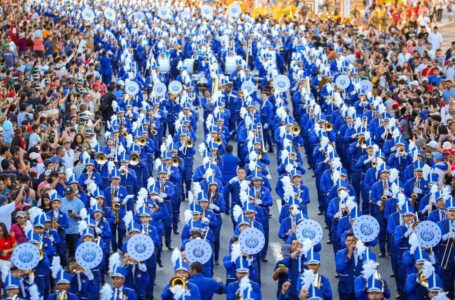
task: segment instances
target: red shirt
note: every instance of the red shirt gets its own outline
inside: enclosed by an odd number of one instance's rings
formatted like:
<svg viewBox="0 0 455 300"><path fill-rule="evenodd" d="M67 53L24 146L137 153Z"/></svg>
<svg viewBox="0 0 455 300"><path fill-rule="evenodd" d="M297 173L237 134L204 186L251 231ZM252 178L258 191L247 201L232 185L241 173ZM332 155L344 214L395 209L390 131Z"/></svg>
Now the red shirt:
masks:
<svg viewBox="0 0 455 300"><path fill-rule="evenodd" d="M16 242L14 236L10 235L9 239L4 238L0 238L0 251L7 250L11 250ZM12 252L11 252L6 255L7 256L0 255L0 259L8 261L10 258L12 254Z"/></svg>

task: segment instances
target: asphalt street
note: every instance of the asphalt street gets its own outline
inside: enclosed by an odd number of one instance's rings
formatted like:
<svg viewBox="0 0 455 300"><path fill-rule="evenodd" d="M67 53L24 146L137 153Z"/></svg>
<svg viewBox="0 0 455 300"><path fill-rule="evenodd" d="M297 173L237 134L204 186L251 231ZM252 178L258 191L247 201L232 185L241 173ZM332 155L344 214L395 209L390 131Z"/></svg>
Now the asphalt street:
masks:
<svg viewBox="0 0 455 300"><path fill-rule="evenodd" d="M278 217L281 206L281 201L276 194L274 190L278 179L276 153L269 153L271 163L269 167L272 178L270 181L274 203L271 209L272 218L270 220L270 236L268 256L268 262L261 264L262 298L267 300L276 298L277 283L272 278L272 276L276 262L281 258L281 247L282 243L278 236L279 226ZM338 299L337 287L338 281L335 277L335 256L332 245L325 244L328 238L328 232L325 228L321 254L321 264L320 273L328 277L332 287L333 299ZM158 267L156 279L155 294L156 299L160 299L160 295L165 285L172 278L173 274L171 259L172 251L163 248L163 268ZM231 237L233 232L230 217L223 214L223 224L221 235L220 265L214 267L215 278L217 276L225 280L226 276L225 270L221 258L228 253L228 242ZM308 186L311 196L311 201L308 207L308 214L310 219L314 219L324 227L324 217L318 215L317 194L315 180L313 176L313 171L307 169L303 177L303 182ZM390 277L391 271L390 257L379 258L380 267L379 268L381 275L387 279L395 297L395 281ZM199 115L197 135L197 144L203 141L202 116L202 112L199 110ZM179 228L180 232L183 225L183 212L188 206L188 202L183 202L181 208L181 218ZM172 239L173 246L177 247L181 245L181 237L173 234ZM194 162L194 169L203 162L198 152ZM225 299L227 295L216 295L213 299ZM300 151L303 157L304 155L303 146ZM378 254L380 249L372 249ZM234 150L238 149L235 145ZM305 159L304 162L307 168Z"/></svg>

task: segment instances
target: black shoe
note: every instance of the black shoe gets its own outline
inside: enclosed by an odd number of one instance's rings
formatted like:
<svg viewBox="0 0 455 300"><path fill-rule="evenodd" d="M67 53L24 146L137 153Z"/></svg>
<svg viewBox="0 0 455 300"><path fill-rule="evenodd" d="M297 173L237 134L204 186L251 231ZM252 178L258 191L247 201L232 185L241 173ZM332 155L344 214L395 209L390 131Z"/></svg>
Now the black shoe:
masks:
<svg viewBox="0 0 455 300"><path fill-rule="evenodd" d="M382 258L385 257L385 253L383 252L382 252L377 256Z"/></svg>
<svg viewBox="0 0 455 300"><path fill-rule="evenodd" d="M173 250L175 249L170 245L172 244L166 244L166 246L168 249L172 251Z"/></svg>
<svg viewBox="0 0 455 300"><path fill-rule="evenodd" d="M273 149L269 149L268 153L274 153L274 150Z"/></svg>
<svg viewBox="0 0 455 300"><path fill-rule="evenodd" d="M179 233L178 229L174 229L173 232L175 235L179 235Z"/></svg>
<svg viewBox="0 0 455 300"><path fill-rule="evenodd" d="M267 261L268 263L268 259L266 257L262 257L262 262L266 263Z"/></svg>
<svg viewBox="0 0 455 300"><path fill-rule="evenodd" d="M160 268L163 268L163 265L161 261L160 261L158 262L157 263Z"/></svg>
<svg viewBox="0 0 455 300"><path fill-rule="evenodd" d="M323 215L323 211L319 211L318 214L319 215Z"/></svg>
<svg viewBox="0 0 455 300"><path fill-rule="evenodd" d="M326 229L328 229L328 226L326 225L323 227Z"/></svg>
<svg viewBox="0 0 455 300"><path fill-rule="evenodd" d="M340 277L338 273L335 275L335 278L339 278Z"/></svg>
<svg viewBox="0 0 455 300"><path fill-rule="evenodd" d="M228 216L231 214L229 213L231 212L227 211L226 210L225 215L229 215Z"/></svg>
<svg viewBox="0 0 455 300"><path fill-rule="evenodd" d="M216 267L217 266L219 265L219 261L217 259L215 262Z"/></svg>
<svg viewBox="0 0 455 300"><path fill-rule="evenodd" d="M325 243L328 244L332 244L332 242L333 241L329 240Z"/></svg>
<svg viewBox="0 0 455 300"><path fill-rule="evenodd" d="M393 277L391 278L395 277L395 273L391 273L390 277Z"/></svg>

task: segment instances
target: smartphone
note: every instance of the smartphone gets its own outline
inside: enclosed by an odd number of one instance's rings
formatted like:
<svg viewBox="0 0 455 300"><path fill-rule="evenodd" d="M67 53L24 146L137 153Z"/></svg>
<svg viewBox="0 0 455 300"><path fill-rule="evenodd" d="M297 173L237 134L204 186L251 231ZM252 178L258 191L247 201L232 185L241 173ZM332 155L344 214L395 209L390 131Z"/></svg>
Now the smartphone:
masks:
<svg viewBox="0 0 455 300"><path fill-rule="evenodd" d="M71 214L72 212L72 210L68 210L68 214Z"/></svg>

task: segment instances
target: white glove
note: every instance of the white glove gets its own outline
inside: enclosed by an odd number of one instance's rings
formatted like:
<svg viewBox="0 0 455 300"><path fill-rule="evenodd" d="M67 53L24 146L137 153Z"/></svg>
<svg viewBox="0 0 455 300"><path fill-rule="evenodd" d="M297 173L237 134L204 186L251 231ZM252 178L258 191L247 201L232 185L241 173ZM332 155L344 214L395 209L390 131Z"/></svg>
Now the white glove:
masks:
<svg viewBox="0 0 455 300"><path fill-rule="evenodd" d="M164 198L163 199L167 197L167 194L165 193L161 193L159 194L160 198Z"/></svg>
<svg viewBox="0 0 455 300"><path fill-rule="evenodd" d="M261 205L262 204L262 200L261 199L257 199L256 202L257 205Z"/></svg>
<svg viewBox="0 0 455 300"><path fill-rule="evenodd" d="M392 152L396 150L396 146L392 146L394 147L391 147L390 151Z"/></svg>
<svg viewBox="0 0 455 300"><path fill-rule="evenodd" d="M270 124L265 123L267 124L264 124L263 128L264 126L264 129L268 129L269 125Z"/></svg>
<svg viewBox="0 0 455 300"><path fill-rule="evenodd" d="M145 264L144 263L140 263L139 262L138 267L141 272L146 272L147 270L147 268Z"/></svg>
<svg viewBox="0 0 455 300"><path fill-rule="evenodd" d="M90 184L91 180L92 179L86 179L84 182L85 186L86 185Z"/></svg>
<svg viewBox="0 0 455 300"><path fill-rule="evenodd" d="M353 134L352 136L351 134L351 139L355 139L357 135L358 134Z"/></svg>
<svg viewBox="0 0 455 300"><path fill-rule="evenodd" d="M209 205L209 209L214 210L215 210L219 211L220 209L218 206L212 203Z"/></svg>
<svg viewBox="0 0 455 300"><path fill-rule="evenodd" d="M372 157L368 157L364 162L364 164L367 164L371 162L372 161Z"/></svg>
<svg viewBox="0 0 455 300"><path fill-rule="evenodd" d="M28 280L29 285L35 284L34 283L34 281L35 277L34 272L30 272Z"/></svg>
<svg viewBox="0 0 455 300"><path fill-rule="evenodd" d="M407 238L411 235L412 231L412 229L410 228L405 232L404 236Z"/></svg>
<svg viewBox="0 0 455 300"><path fill-rule="evenodd" d="M50 234L49 239L51 242L54 242L54 237L51 235Z"/></svg>
<svg viewBox="0 0 455 300"><path fill-rule="evenodd" d="M97 226L95 230L97 234L101 234L102 232L102 230L98 227Z"/></svg>
<svg viewBox="0 0 455 300"><path fill-rule="evenodd" d="M210 222L210 221L207 217L203 217L202 219L202 223L204 223L209 224Z"/></svg>
<svg viewBox="0 0 455 300"><path fill-rule="evenodd" d="M184 150L184 146L180 146L182 147L179 147L179 151L183 151Z"/></svg>
<svg viewBox="0 0 455 300"><path fill-rule="evenodd" d="M342 214L341 212L337 212L334 216L334 219L338 219L341 218Z"/></svg>
<svg viewBox="0 0 455 300"><path fill-rule="evenodd" d="M88 280L90 280L90 281L94 279L94 276L91 270L89 269L87 270L85 270L84 274L86 275Z"/></svg>
<svg viewBox="0 0 455 300"><path fill-rule="evenodd" d="M380 207L382 206L382 202L383 201L379 200L376 205Z"/></svg>
<svg viewBox="0 0 455 300"><path fill-rule="evenodd" d="M120 202L120 199L118 197L114 197L113 202Z"/></svg>
<svg viewBox="0 0 455 300"><path fill-rule="evenodd" d="M384 193L384 195L389 196L389 197L392 196L392 193L388 190L387 189Z"/></svg>
<svg viewBox="0 0 455 300"><path fill-rule="evenodd" d="M426 213L427 212L431 209L432 205L431 204L427 204L423 210L422 209L422 213Z"/></svg>
<svg viewBox="0 0 455 300"><path fill-rule="evenodd" d="M238 181L239 181L238 177L234 177L228 181L230 182L228 183L232 184Z"/></svg>
<svg viewBox="0 0 455 300"><path fill-rule="evenodd" d="M449 239L450 238L454 238L455 234L453 232L449 232L447 233L442 236L443 241L444 240L445 241Z"/></svg>

